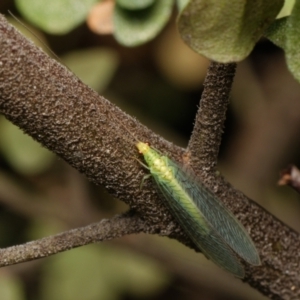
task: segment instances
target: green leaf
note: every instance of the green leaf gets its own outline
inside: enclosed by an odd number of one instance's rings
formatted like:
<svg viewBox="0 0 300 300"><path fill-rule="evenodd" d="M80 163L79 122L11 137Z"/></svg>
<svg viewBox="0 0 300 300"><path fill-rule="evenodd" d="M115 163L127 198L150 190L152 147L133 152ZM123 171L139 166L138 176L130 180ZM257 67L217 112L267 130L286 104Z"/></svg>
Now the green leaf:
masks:
<svg viewBox="0 0 300 300"><path fill-rule="evenodd" d="M62 57L62 61L86 84L98 92L103 92L107 86L110 82L115 72L118 65L118 58L116 52L111 49L98 47L100 48L93 48L77 51L72 52Z"/></svg>
<svg viewBox="0 0 300 300"><path fill-rule="evenodd" d="M230 1L226 0L190 0L181 13L178 20L178 27L182 38L193 50L215 61L226 63L228 62L239 61L245 58L251 51L256 43L262 35L264 31L273 21L279 12L283 4L283 0L254 0L250 1L234 0Z"/></svg>
<svg viewBox="0 0 300 300"><path fill-rule="evenodd" d="M146 8L151 5L156 1L154 0L116 0L116 3L120 6L125 9L132 9L130 10L142 9Z"/></svg>
<svg viewBox="0 0 300 300"><path fill-rule="evenodd" d="M300 37L299 33L300 23L300 1L296 1L290 16L276 20L270 26L265 32L265 36L278 46L284 49L286 57L287 65L290 71L296 79L296 80L300 82Z"/></svg>
<svg viewBox="0 0 300 300"><path fill-rule="evenodd" d="M296 1L291 14L287 23L286 34L286 45L285 49L286 57L287 64L289 69L296 79L300 82L300 36L299 32L300 24L300 1Z"/></svg>
<svg viewBox="0 0 300 300"><path fill-rule="evenodd" d="M35 141L29 136L24 134L19 128L8 121L3 117L0 120L0 149L4 156L14 169L23 174L29 175L33 175L42 172L52 164L55 157L55 155Z"/></svg>
<svg viewBox="0 0 300 300"><path fill-rule="evenodd" d="M98 2L98 0L54 0L50 1L46 0L16 0L16 5L19 10L24 17L36 26L48 33L55 34L65 34L72 30L84 21L89 11L94 4Z"/></svg>
<svg viewBox="0 0 300 300"><path fill-rule="evenodd" d="M285 48L286 42L287 26L288 20L289 22L289 17L285 17L285 18L278 19L273 22L267 29L264 34L264 35L276 45L282 48Z"/></svg>
<svg viewBox="0 0 300 300"><path fill-rule="evenodd" d="M150 40L156 36L168 21L170 17L172 10L174 0L156 0L153 4L144 9L138 10L128 10L121 7L120 5L116 4L114 12L114 29L115 27L114 35L119 43L130 47L137 46L146 42Z"/></svg>

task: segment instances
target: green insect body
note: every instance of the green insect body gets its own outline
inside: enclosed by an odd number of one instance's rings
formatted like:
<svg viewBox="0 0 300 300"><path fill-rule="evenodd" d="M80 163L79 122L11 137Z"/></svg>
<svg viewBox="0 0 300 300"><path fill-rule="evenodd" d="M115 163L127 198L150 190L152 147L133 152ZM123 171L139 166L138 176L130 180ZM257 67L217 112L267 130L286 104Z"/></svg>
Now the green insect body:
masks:
<svg viewBox="0 0 300 300"><path fill-rule="evenodd" d="M143 156L155 181L165 200L171 212L189 237L202 252L207 257L219 266L240 278L244 278L244 268L235 254L236 253L246 261L253 265L260 265L260 259L256 248L250 237L243 226L234 216L204 184L197 180L190 170L185 170L167 157L161 155L147 144L139 141L136 145L139 151Z"/></svg>

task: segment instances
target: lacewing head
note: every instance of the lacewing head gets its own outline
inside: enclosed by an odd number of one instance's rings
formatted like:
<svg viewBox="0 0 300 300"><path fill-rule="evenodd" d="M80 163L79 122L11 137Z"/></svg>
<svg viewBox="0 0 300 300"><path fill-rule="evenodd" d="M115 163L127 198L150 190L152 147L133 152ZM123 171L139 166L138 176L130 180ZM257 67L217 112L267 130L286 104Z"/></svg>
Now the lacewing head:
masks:
<svg viewBox="0 0 300 300"><path fill-rule="evenodd" d="M150 147L147 143L139 142L136 144L137 149L138 147L139 153L144 154L148 151L149 151Z"/></svg>

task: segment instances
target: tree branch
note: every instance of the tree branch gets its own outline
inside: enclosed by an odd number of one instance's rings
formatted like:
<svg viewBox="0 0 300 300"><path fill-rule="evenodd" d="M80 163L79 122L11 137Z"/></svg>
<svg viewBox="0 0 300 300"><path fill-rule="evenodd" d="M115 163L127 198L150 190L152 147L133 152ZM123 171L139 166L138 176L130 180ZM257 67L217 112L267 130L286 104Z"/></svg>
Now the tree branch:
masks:
<svg viewBox="0 0 300 300"><path fill-rule="evenodd" d="M245 281L272 299L298 299L300 295L300 282L298 266L300 262L300 255L298 250L300 246L300 235L271 215L257 204L235 189L220 176L219 177L215 170L217 159L225 118L227 107L229 103L229 95L235 71L235 64L225 64L211 63L205 82L205 88L201 98L200 107L196 118L194 130L189 143L190 157L193 167L202 179L220 198L225 204L237 217L248 230L259 251L262 262L262 266L258 267L253 267L245 266L247 271L247 277Z"/></svg>
<svg viewBox="0 0 300 300"><path fill-rule="evenodd" d="M172 219L154 191L152 182L146 182L141 191L140 184L145 172L144 168L133 158L139 154L134 146L134 138L149 142L157 148L180 160L181 149L169 143L156 135L85 85L68 70L49 57L25 38L1 16L0 25L0 111L12 122L43 145L61 157L95 183L105 186L109 192L125 202L132 208L141 213L145 219L153 225L157 225L156 232L165 227ZM131 137L128 132L132 133Z"/></svg>
<svg viewBox="0 0 300 300"><path fill-rule="evenodd" d="M104 219L99 222L84 227L71 230L52 236L24 244L10 247L4 249L0 249L0 267L6 266L50 256L67 250L92 243L113 239L130 234L144 232L145 228L145 223L138 216L131 213L129 213L115 217L111 219Z"/></svg>
<svg viewBox="0 0 300 300"><path fill-rule="evenodd" d="M171 236L191 245L160 199L151 181L146 181L140 190L140 184L145 174L144 168L134 158L139 154L134 145L135 138L147 142L180 162L183 150L175 146L156 135L85 85L66 68L49 57L19 33L15 28L8 24L4 16L0 15L0 111L5 117L18 126L25 132L68 162L72 166L87 176L92 182L105 186L110 193L126 203L142 217L146 224L143 229L144 233L154 233Z"/></svg>
<svg viewBox="0 0 300 300"><path fill-rule="evenodd" d="M7 23L4 17L0 15L0 111L10 120L38 141L67 161L75 168L85 174L93 182L105 186L109 192L128 204L144 222L143 227L138 227L139 232L155 233L175 238L189 246L193 246L176 223L159 198L151 181L146 181L141 190L140 183L146 172L133 157L138 154L133 144L135 138L148 143L179 162L183 161L183 150L169 143L153 133L86 86L65 68L44 54ZM204 181L237 216L250 233L259 250L263 265L259 267L246 266L246 281L272 299L297 299L300 295L299 257L300 239L299 235L233 188L214 172L226 109L228 102L228 95L233 77L234 65L226 65L212 64L200 105L195 128L189 146L194 169ZM112 225L103 235L102 239L120 236ZM81 245L71 238L63 249ZM136 232L137 228L128 222L127 233ZM2 249L0 256L2 261L7 249ZM225 76L221 82L218 74ZM194 161L199 161L199 166L194 165Z"/></svg>
<svg viewBox="0 0 300 300"><path fill-rule="evenodd" d="M236 63L228 64L221 64L213 62L209 66L204 85L204 89L198 112L195 120L194 129L189 142L188 147L191 153L193 160L193 165L201 167L201 173L212 173L215 171L224 124L226 117L226 113L229 102L229 97L235 73L236 67Z"/></svg>

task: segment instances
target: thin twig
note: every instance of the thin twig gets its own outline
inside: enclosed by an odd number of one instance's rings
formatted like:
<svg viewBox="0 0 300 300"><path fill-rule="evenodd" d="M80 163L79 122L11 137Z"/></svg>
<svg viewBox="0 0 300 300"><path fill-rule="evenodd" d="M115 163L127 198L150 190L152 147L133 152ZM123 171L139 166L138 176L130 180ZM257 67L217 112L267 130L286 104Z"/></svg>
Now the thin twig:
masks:
<svg viewBox="0 0 300 300"><path fill-rule="evenodd" d="M191 153L193 165L195 165L201 168L201 173L208 173L212 174L215 171L224 124L226 117L226 113L229 102L229 97L235 73L236 67L236 63L227 64L223 64L212 62L209 66L204 84L204 90L202 95L198 112L195 120L194 129L189 142L188 148Z"/></svg>
<svg viewBox="0 0 300 300"><path fill-rule="evenodd" d="M78 247L92 243L114 239L125 235L142 232L144 228L144 223L138 216L131 213L126 213L126 214L109 219L104 219L97 223L90 224L88 226L70 230L59 234L47 237L20 245L14 246L0 250L0 267L6 266L37 259L45 257Z"/></svg>

